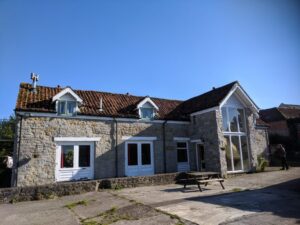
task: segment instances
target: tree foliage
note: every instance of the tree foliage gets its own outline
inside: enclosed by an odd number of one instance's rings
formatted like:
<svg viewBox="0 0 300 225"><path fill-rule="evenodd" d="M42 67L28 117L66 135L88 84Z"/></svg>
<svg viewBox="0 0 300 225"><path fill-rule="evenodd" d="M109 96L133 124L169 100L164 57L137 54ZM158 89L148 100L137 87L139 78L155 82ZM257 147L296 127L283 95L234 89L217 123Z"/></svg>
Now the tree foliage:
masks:
<svg viewBox="0 0 300 225"><path fill-rule="evenodd" d="M15 118L14 116L10 116L10 118L6 120L0 120L0 139L12 139L14 138L15 122Z"/></svg>

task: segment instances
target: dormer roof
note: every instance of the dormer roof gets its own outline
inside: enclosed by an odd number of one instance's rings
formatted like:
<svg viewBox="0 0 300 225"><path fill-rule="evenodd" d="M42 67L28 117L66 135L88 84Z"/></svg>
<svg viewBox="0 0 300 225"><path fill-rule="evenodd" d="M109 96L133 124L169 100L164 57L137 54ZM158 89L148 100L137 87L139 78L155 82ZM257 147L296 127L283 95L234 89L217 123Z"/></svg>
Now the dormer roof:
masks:
<svg viewBox="0 0 300 225"><path fill-rule="evenodd" d="M77 102L82 103L83 101L70 87L66 87L54 96L52 98L52 102L54 102L58 100L62 97L67 94L70 94Z"/></svg>

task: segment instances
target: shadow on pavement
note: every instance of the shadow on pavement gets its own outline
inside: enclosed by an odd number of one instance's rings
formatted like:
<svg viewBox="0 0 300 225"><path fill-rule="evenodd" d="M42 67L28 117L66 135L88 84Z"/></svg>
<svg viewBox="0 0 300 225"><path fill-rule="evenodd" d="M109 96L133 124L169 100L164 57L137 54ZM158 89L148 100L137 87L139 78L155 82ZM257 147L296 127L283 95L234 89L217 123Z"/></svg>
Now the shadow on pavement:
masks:
<svg viewBox="0 0 300 225"><path fill-rule="evenodd" d="M182 199L166 202L163 205L180 203L184 201L197 201L199 202L213 204L218 206L235 208L241 210L252 212L260 212L258 213L268 212L281 217L299 219L300 222L300 179L296 179L290 181L266 187L261 189L251 190L229 193L225 193L211 196L193 197ZM177 191L181 191L179 188Z"/></svg>

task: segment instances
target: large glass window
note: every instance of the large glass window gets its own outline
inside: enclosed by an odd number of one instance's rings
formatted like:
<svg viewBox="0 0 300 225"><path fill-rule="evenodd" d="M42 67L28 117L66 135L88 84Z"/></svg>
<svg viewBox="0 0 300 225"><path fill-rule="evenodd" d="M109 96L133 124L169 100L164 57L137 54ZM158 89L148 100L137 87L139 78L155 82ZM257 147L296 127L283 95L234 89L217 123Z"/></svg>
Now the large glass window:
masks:
<svg viewBox="0 0 300 225"><path fill-rule="evenodd" d="M177 142L177 162L181 163L186 162L188 162L187 147L187 143L185 142Z"/></svg>
<svg viewBox="0 0 300 225"><path fill-rule="evenodd" d="M136 144L128 144L128 165L132 166L133 165L138 165L138 145Z"/></svg>
<svg viewBox="0 0 300 225"><path fill-rule="evenodd" d="M226 156L227 168L228 171L232 171L233 170L232 165L232 160L231 162L232 157L231 152L230 137L229 136L225 136L225 152Z"/></svg>
<svg viewBox="0 0 300 225"><path fill-rule="evenodd" d="M245 116L243 108L223 107L222 110L223 127L223 131L225 136L225 147L227 166L227 171L239 171L243 170L246 171L250 169L249 162L249 156L247 143L246 124Z"/></svg>
<svg viewBox="0 0 300 225"><path fill-rule="evenodd" d="M231 145L233 160L234 166L234 170L242 170L241 159L241 153L240 149L239 136L231 136Z"/></svg>
<svg viewBox="0 0 300 225"><path fill-rule="evenodd" d="M247 144L247 138L248 137L244 136L239 137L241 138L241 146L242 150L243 162L244 170L249 170L250 168L249 160L249 156Z"/></svg>
<svg viewBox="0 0 300 225"><path fill-rule="evenodd" d="M240 108L227 107L223 107L222 109L222 113L223 127L224 132L238 132L242 133L246 132L245 120L244 113L244 109Z"/></svg>
<svg viewBox="0 0 300 225"><path fill-rule="evenodd" d="M90 145L80 145L79 148L79 167L90 167Z"/></svg>
<svg viewBox="0 0 300 225"><path fill-rule="evenodd" d="M61 168L71 168L73 167L74 157L74 147L71 145L63 145L61 148Z"/></svg>

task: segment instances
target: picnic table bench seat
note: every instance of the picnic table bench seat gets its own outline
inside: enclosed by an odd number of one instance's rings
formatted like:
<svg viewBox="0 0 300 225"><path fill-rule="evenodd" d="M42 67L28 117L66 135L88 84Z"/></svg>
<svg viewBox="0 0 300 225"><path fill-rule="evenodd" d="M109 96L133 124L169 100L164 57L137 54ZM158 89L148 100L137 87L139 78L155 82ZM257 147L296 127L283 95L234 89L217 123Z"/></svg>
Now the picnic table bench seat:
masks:
<svg viewBox="0 0 300 225"><path fill-rule="evenodd" d="M196 176L202 173L195 173L196 174L191 176L191 173L189 173L185 179L182 179L179 181L183 182L184 186L185 189L187 185L197 185L200 191L202 192L202 189L200 185L204 185L203 184L206 186L210 183L215 182L219 182L223 190L225 188L223 184L224 180L223 178L220 178L219 174L213 173L212 172L212 176L206 173L203 173L204 174L200 176Z"/></svg>

